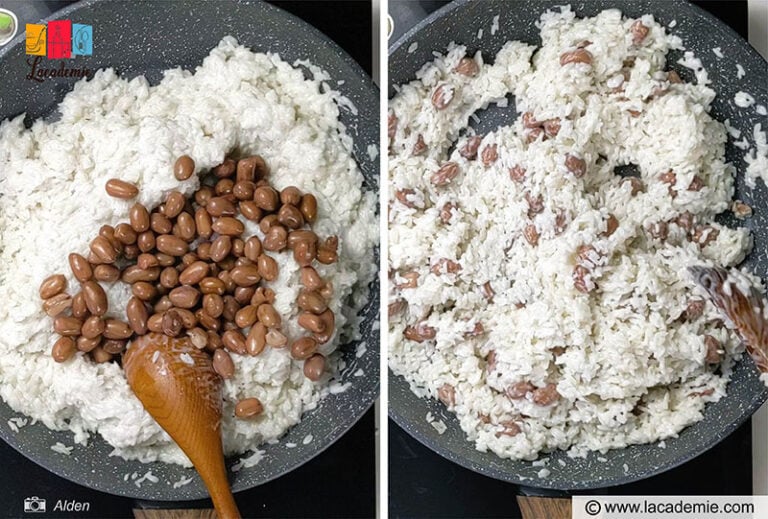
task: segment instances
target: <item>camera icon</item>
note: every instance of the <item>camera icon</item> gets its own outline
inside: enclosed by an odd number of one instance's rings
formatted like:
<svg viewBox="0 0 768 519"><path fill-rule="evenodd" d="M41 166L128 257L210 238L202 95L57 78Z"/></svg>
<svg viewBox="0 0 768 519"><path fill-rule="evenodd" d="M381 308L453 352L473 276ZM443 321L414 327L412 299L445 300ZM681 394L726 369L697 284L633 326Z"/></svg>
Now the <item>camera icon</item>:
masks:
<svg viewBox="0 0 768 519"><path fill-rule="evenodd" d="M35 496L24 499L24 513L46 513L46 500Z"/></svg>

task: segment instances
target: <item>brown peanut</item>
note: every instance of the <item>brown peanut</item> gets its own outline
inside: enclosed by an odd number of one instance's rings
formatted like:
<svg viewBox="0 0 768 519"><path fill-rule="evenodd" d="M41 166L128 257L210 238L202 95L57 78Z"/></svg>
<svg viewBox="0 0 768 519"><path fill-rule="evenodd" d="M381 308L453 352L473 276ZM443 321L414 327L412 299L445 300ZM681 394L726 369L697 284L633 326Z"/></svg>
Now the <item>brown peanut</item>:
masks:
<svg viewBox="0 0 768 519"><path fill-rule="evenodd" d="M316 353L306 360L304 361L303 372L306 377L312 381L316 381L320 379L325 369L325 363L326 365L325 357Z"/></svg>
<svg viewBox="0 0 768 519"><path fill-rule="evenodd" d="M99 261L101 263L113 263L117 258L117 252L108 239L102 236L98 236L90 243L90 249Z"/></svg>
<svg viewBox="0 0 768 519"><path fill-rule="evenodd" d="M91 339L87 338L83 336L81 336L76 339L76 346L77 350L85 352L89 352L101 344L103 338L98 337Z"/></svg>
<svg viewBox="0 0 768 519"><path fill-rule="evenodd" d="M280 315L270 303L262 303L257 309L258 320L269 328L279 328L281 325L281 319Z"/></svg>
<svg viewBox="0 0 768 519"><path fill-rule="evenodd" d="M98 281L107 282L113 282L118 280L120 276L120 270L112 265L108 265L104 264L95 266L93 270L93 278Z"/></svg>
<svg viewBox="0 0 768 519"><path fill-rule="evenodd" d="M326 302L320 294L313 290L302 290L297 299L297 306L301 309L316 314L321 314L328 308Z"/></svg>
<svg viewBox="0 0 768 519"><path fill-rule="evenodd" d="M227 330L222 335L222 341L224 346L228 351L242 355L247 354L245 338L239 330Z"/></svg>
<svg viewBox="0 0 768 519"><path fill-rule="evenodd" d="M156 237L156 247L161 252L176 257L182 256L188 252L189 246L187 242L171 234L164 234Z"/></svg>
<svg viewBox="0 0 768 519"><path fill-rule="evenodd" d="M239 208L241 213L246 219L257 222L261 219L262 215L262 209L252 200L246 200L239 203Z"/></svg>
<svg viewBox="0 0 768 519"><path fill-rule="evenodd" d="M204 294L217 294L221 296L226 292L226 286L224 282L220 279L216 277L207 277L199 282L200 291Z"/></svg>
<svg viewBox="0 0 768 519"><path fill-rule="evenodd" d="M168 295L168 296L174 306L185 309L193 308L197 303L201 293L196 289L190 286L186 286L175 287Z"/></svg>
<svg viewBox="0 0 768 519"><path fill-rule="evenodd" d="M179 283L179 274L178 270L170 266L166 267L161 271L159 279L160 285L165 288L170 289L175 288Z"/></svg>
<svg viewBox="0 0 768 519"><path fill-rule="evenodd" d="M147 327L149 331L157 333L163 333L163 326L162 326L164 318L165 318L164 313L156 313L149 316L147 323Z"/></svg>
<svg viewBox="0 0 768 519"><path fill-rule="evenodd" d="M213 368L222 378L227 379L231 378L234 374L235 368L234 364L228 352L222 349L216 349L213 356Z"/></svg>
<svg viewBox="0 0 768 519"><path fill-rule="evenodd" d="M72 297L68 294L63 292L44 300L42 307L44 311L48 316L53 317L58 316L72 306Z"/></svg>
<svg viewBox="0 0 768 519"><path fill-rule="evenodd" d="M54 344L52 348L51 354L55 362L60 363L67 361L75 354L76 348L75 341L69 337L60 337Z"/></svg>
<svg viewBox="0 0 768 519"><path fill-rule="evenodd" d="M244 287L249 287L258 283L261 279L260 269L256 266L252 265L241 265L232 269L230 272L231 279L239 286Z"/></svg>
<svg viewBox="0 0 768 519"><path fill-rule="evenodd" d="M266 342L270 347L275 348L281 348L287 345L288 340L286 336L278 330L273 328L268 330L266 336Z"/></svg>
<svg viewBox="0 0 768 519"><path fill-rule="evenodd" d="M170 337L175 337L179 335L183 327L183 321L178 311L173 308L166 311L162 314L162 318L160 322L162 333Z"/></svg>
<svg viewBox="0 0 768 519"><path fill-rule="evenodd" d="M83 321L75 317L62 316L60 315L54 319L54 330L61 335L66 336L75 336L80 334Z"/></svg>
<svg viewBox="0 0 768 519"><path fill-rule="evenodd" d="M297 207L287 204L281 207L278 213L278 220L281 224L290 229L300 229L304 224L304 218L302 212Z"/></svg>
<svg viewBox="0 0 768 519"><path fill-rule="evenodd" d="M236 214L236 208L235 203L224 197L214 197L209 200L205 208L211 217L232 216Z"/></svg>
<svg viewBox="0 0 768 519"><path fill-rule="evenodd" d="M302 267L307 267L311 265L313 260L317 258L318 254L317 246L316 242L302 241L297 243L293 249L293 257L297 264ZM326 255L322 259L327 260L333 259L330 256ZM327 255L327 252L323 253Z"/></svg>
<svg viewBox="0 0 768 519"><path fill-rule="evenodd" d="M212 169L211 172L218 178L228 178L232 176L235 172L236 168L236 162L230 158L226 158L223 162Z"/></svg>
<svg viewBox="0 0 768 519"><path fill-rule="evenodd" d="M105 326L105 322L98 316L89 316L84 322L81 328L81 335L87 338L91 339L95 338L99 336L104 332Z"/></svg>
<svg viewBox="0 0 768 519"><path fill-rule="evenodd" d="M279 271L278 265L275 259L266 254L261 254L258 259L257 266L258 273L264 280L271 281L277 279Z"/></svg>
<svg viewBox="0 0 768 519"><path fill-rule="evenodd" d="M196 285L206 277L209 275L209 266L206 262L200 261L195 261L187 267L184 270L178 277L179 282L184 285Z"/></svg>
<svg viewBox="0 0 768 519"><path fill-rule="evenodd" d="M112 197L126 200L131 199L137 196L139 191L135 184L117 179L111 179L106 182L105 187L106 193Z"/></svg>
<svg viewBox="0 0 768 519"><path fill-rule="evenodd" d="M235 407L235 415L240 418L251 418L262 414L263 410L263 406L259 399L255 398L248 398L239 401Z"/></svg>
<svg viewBox="0 0 768 519"><path fill-rule="evenodd" d="M256 291L255 287L237 287L234 292L234 296L237 302L242 305L246 305L249 303Z"/></svg>
<svg viewBox="0 0 768 519"><path fill-rule="evenodd" d="M190 178L194 172L195 168L195 163L193 159L187 155L183 155L178 158L174 163L173 172L176 179L182 181L186 180Z"/></svg>
<svg viewBox="0 0 768 519"><path fill-rule="evenodd" d="M79 254L75 253L71 253L68 257L69 263L73 274L78 281L83 282L87 281L93 277L93 270L86 258Z"/></svg>
<svg viewBox="0 0 768 519"><path fill-rule="evenodd" d="M85 298L83 292L79 291L72 299L72 313L73 317L80 319L84 319L89 313L85 302Z"/></svg>
<svg viewBox="0 0 768 519"><path fill-rule="evenodd" d="M439 187L447 185L458 176L459 171L457 162L446 162L434 173L430 176L430 181L434 186Z"/></svg>
<svg viewBox="0 0 768 519"><path fill-rule="evenodd" d="M450 104L454 97L454 88L449 84L442 82L434 91L431 97L432 105L438 110L444 110Z"/></svg>
<svg viewBox="0 0 768 519"><path fill-rule="evenodd" d="M98 316L104 315L108 309L108 303L106 293L98 282L94 281L88 281L82 284L82 291L88 311L92 314Z"/></svg>
<svg viewBox="0 0 768 519"><path fill-rule="evenodd" d="M632 35L632 41L635 46L639 45L646 37L649 31L649 27L644 25L641 20L637 20L630 26L630 31Z"/></svg>
<svg viewBox="0 0 768 519"><path fill-rule="evenodd" d="M263 241L262 245L264 249L273 252L281 251L287 247L287 242L288 234L286 229L282 225L276 224L270 227Z"/></svg>
<svg viewBox="0 0 768 519"><path fill-rule="evenodd" d="M301 360L307 359L316 353L317 349L317 341L311 337L303 337L293 342L291 346L291 354L294 359Z"/></svg>
<svg viewBox="0 0 768 519"><path fill-rule="evenodd" d="M260 209L267 211L274 211L278 208L279 202L279 195L276 190L269 186L260 186L254 190L253 200Z"/></svg>
<svg viewBox="0 0 768 519"><path fill-rule="evenodd" d="M130 338L133 332L129 325L121 320L113 319L107 319L105 325L103 336L107 339L126 339Z"/></svg>
<svg viewBox="0 0 768 519"><path fill-rule="evenodd" d="M195 213L194 218L197 234L202 237L208 239L212 234L212 220L211 216L205 207L199 207Z"/></svg>
<svg viewBox="0 0 768 519"><path fill-rule="evenodd" d="M143 335L148 332L148 328L147 324L149 316L145 303L137 297L132 297L128 302L126 306L126 313L129 325L134 332L139 335Z"/></svg>
<svg viewBox="0 0 768 519"><path fill-rule="evenodd" d="M299 315L298 320L298 324L303 328L311 332L316 333L324 333L326 330L326 326L324 321L317 315L308 312L304 312Z"/></svg>
<svg viewBox="0 0 768 519"><path fill-rule="evenodd" d="M160 267L154 267L147 269L141 269L136 265L132 265L124 270L121 275L121 280L130 284L140 281L154 281L158 279L160 274Z"/></svg>
<svg viewBox="0 0 768 519"><path fill-rule="evenodd" d="M256 356L260 354L264 349L266 345L266 338L267 330L265 324L257 321L252 327L246 339L246 350L249 355Z"/></svg>
<svg viewBox="0 0 768 519"><path fill-rule="evenodd" d="M152 230L148 230L141 233L137 235L137 245L140 251L144 253L148 253L152 251L155 247L156 243L156 238L154 233Z"/></svg>
<svg viewBox="0 0 768 519"><path fill-rule="evenodd" d="M160 212L153 212L150 217L150 227L155 233L159 234L167 234L172 232L173 225L171 220L164 214Z"/></svg>
<svg viewBox="0 0 768 519"><path fill-rule="evenodd" d="M242 180L235 183L232 193L238 201L242 201L251 200L253 196L255 189L255 184L251 181L246 180Z"/></svg>
<svg viewBox="0 0 768 519"><path fill-rule="evenodd" d="M213 231L219 233L220 235L235 236L241 235L245 229L243 223L235 217L220 217L213 223L212 227Z"/></svg>
<svg viewBox="0 0 768 519"><path fill-rule="evenodd" d="M571 63L579 63L592 64L592 54L588 51L582 48L579 48L574 50L565 52L560 56L560 65L564 66Z"/></svg>
<svg viewBox="0 0 768 519"><path fill-rule="evenodd" d="M322 279L314 268L310 266L306 266L301 268L300 275L302 284L309 290L314 290L318 289L322 287L324 283Z"/></svg>
<svg viewBox="0 0 768 519"><path fill-rule="evenodd" d="M235 316L234 322L241 328L247 328L251 326L256 322L257 318L257 307L251 305L247 305L238 310Z"/></svg>
<svg viewBox="0 0 768 519"><path fill-rule="evenodd" d="M127 344L127 340L121 340L107 339L102 342L100 346L105 352L112 355L116 355L121 353L125 348Z"/></svg>
<svg viewBox="0 0 768 519"><path fill-rule="evenodd" d="M269 174L269 169L266 163L262 157L258 155L254 155L239 160L237 163L237 179L242 180L259 181Z"/></svg>
<svg viewBox="0 0 768 519"><path fill-rule="evenodd" d="M320 318L323 323L324 331L315 333L314 338L321 344L327 343L333 335L335 331L335 314L329 309L327 309L319 315Z"/></svg>
<svg viewBox="0 0 768 519"><path fill-rule="evenodd" d="M294 186L289 186L280 191L280 200L282 204L287 204L295 206L299 206L301 202L302 194L298 188Z"/></svg>
<svg viewBox="0 0 768 519"><path fill-rule="evenodd" d="M48 299L62 292L66 289L67 283L65 276L61 274L57 274L47 277L41 284L39 290L39 294L42 299Z"/></svg>
<svg viewBox="0 0 768 519"><path fill-rule="evenodd" d="M147 209L143 205L136 203L129 209L129 219L131 227L138 233L142 233L146 231L150 228L150 215Z"/></svg>
<svg viewBox="0 0 768 519"><path fill-rule="evenodd" d="M195 202L202 207L206 207L208 202L213 196L212 189L208 186L203 185L195 192L194 197Z"/></svg>
<svg viewBox="0 0 768 519"><path fill-rule="evenodd" d="M479 66L475 60L475 59L468 57L463 57L459 62L453 70L459 74L469 77L475 77L479 72Z"/></svg>
<svg viewBox="0 0 768 519"><path fill-rule="evenodd" d="M308 193L304 195L303 194L299 208L303 216L305 221L311 225L314 224L317 218L318 210L317 198L313 195Z"/></svg>
<svg viewBox="0 0 768 519"><path fill-rule="evenodd" d="M215 293L206 294L203 298L203 308L205 312L209 315L214 318L218 318L222 314L224 307L224 303L221 295Z"/></svg>

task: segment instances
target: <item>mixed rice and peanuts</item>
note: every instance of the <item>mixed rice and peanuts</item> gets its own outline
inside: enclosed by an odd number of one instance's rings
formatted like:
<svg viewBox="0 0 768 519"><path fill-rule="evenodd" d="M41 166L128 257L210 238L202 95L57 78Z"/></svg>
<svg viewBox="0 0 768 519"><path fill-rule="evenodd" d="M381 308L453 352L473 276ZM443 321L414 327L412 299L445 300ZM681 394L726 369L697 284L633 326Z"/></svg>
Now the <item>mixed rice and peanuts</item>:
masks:
<svg viewBox="0 0 768 519"><path fill-rule="evenodd" d="M700 223L696 215L686 211L674 219L650 223L644 228L648 239L657 242L683 239L696 244L702 249L718 239L719 231L714 226ZM575 251L576 262L572 274L573 287L581 293L588 294L599 288L592 271L607 261L605 254L592 245L584 244ZM397 115L391 111L388 117L389 155L413 156L425 156L428 152L428 145L421 133L414 138L409 127L402 128ZM403 291L418 289L421 284L418 270L390 269L389 278L394 291L388 307L389 319L404 314L408 304ZM495 142L480 148L485 136L469 134L456 142L457 153L468 161L480 161L486 169L492 167L500 157L500 150ZM532 112L528 111L521 114L523 140L526 145L555 138L561 129L561 118L537 120ZM526 380L506 388L506 395L511 401L529 397L538 406L550 406L560 399L556 384L550 383L538 388ZM526 189L523 194L527 207L528 224L523 228L522 235L530 247L538 247L542 234L532 220L546 209L543 195L534 196ZM428 195L417 189L405 187L394 191L389 208L397 204L419 213L430 209ZM429 183L436 192L455 181L461 174L461 164L454 161L443 161L429 175ZM697 175L686 185L681 185L673 169L657 175L656 181L667 185L667 192L674 200L682 190L694 192L703 190L705 181ZM404 327L403 338L418 343L435 340L438 330L426 323L430 313ZM559 55L559 63L563 68L575 64L592 64L593 57L589 50L590 40L583 40ZM445 111L459 96L450 81L438 82L431 95L431 109ZM669 69L644 103L650 103L666 94L672 85L684 83L676 71ZM448 258L431 258L429 266L430 273L437 276L461 273L461 263ZM707 364L714 366L722 361L725 346L714 336L707 334L704 338ZM588 169L586 161L577 154L568 153L562 158L567 173L577 179L584 177ZM472 78L480 74L480 66L474 57L464 56L450 72L458 77ZM706 303L704 299L693 297L679 318L680 322L695 321L703 315ZM629 81L636 58L628 57L621 71L624 81L609 89L618 101L628 101L623 95L625 82ZM455 215L461 211L460 201L454 199L439 207L439 219L443 225L450 226ZM547 236L558 236L564 232L572 218L565 210L555 208L554 229ZM638 46L642 44L650 30L640 20L636 20L630 28L633 45ZM622 180L633 197L645 192L647 187L641 178L627 175ZM443 384L436 395L450 410L455 406L455 388L449 384ZM526 182L527 170L519 164L508 168L509 180L523 187ZM603 223L602 238L609 238L622 224L614 214L608 214ZM752 216L752 207L736 199L731 206L732 215L741 220ZM492 303L495 293L489 281L477 288L488 302ZM480 321L463 333L466 338L480 336L486 332ZM508 421L500 434L514 436L522 431L516 422ZM495 352L491 350L486 359L489 374L496 368ZM690 396L709 396L714 390L710 388ZM628 108L629 116L637 119L642 113ZM713 324L717 330L726 326L720 319ZM559 347L552 351L556 357L565 351ZM526 306L526 301L516 303L518 309ZM491 418L480 416L486 424Z"/></svg>

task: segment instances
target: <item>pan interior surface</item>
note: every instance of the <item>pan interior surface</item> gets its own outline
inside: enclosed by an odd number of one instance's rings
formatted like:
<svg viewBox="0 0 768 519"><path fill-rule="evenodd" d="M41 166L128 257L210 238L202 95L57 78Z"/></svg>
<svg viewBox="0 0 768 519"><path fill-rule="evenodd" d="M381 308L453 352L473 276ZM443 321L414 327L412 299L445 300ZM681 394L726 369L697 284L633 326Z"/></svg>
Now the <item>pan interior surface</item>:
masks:
<svg viewBox="0 0 768 519"><path fill-rule="evenodd" d="M193 4L169 2L117 2L86 0L56 13L51 19L68 19L93 26L94 43L93 56L79 56L66 66L96 69L114 67L121 76L129 78L144 74L153 85L162 78L162 71L177 67L193 70L223 37L230 35L254 51L278 53L284 61L309 60L342 84L332 86L354 103L358 112L340 110L340 118L354 142L354 157L365 178L364 191L378 191L379 164L368 152L368 145L378 145L379 106L377 89L370 79L348 55L321 33L297 18L263 2L202 2ZM260 446L265 455L258 465L229 473L232 490L240 491L262 484L300 466L321 452L347 431L367 410L378 395L379 333L376 326L379 314L378 281L374 280L370 287L369 301L360 314L361 342L367 342L366 354L356 358L356 342L340 346L346 365L339 381L352 383L346 391L326 397L277 443ZM194 470L161 463L146 464L109 456L112 448L98 436L92 437L87 447L77 445L68 457L50 449L57 441L72 446L72 433L51 431L40 423L27 425L14 434L5 424L10 418L20 416L3 402L0 406L0 436L23 455L62 477L103 492L142 499L177 501L207 497L207 491ZM0 51L0 82L3 86L0 120L27 112L27 125L39 118L54 116L55 108L78 78L56 78L38 82L27 78L30 66L25 55L24 34ZM135 472L139 477L150 471L161 481L155 484L147 481L140 488L129 476ZM193 477L189 484L174 489L171 483ZM229 468L249 453L226 460ZM370 260L378 264L378 250ZM353 376L360 369L366 376ZM303 443L310 434L313 441Z"/></svg>
<svg viewBox="0 0 768 519"><path fill-rule="evenodd" d="M628 483L674 468L711 448L749 418L768 398L768 393L751 362L745 357L736 366L724 398L707 406L702 420L683 430L678 437L652 444L634 445L605 453L592 452L585 458L570 459L564 451L540 454L539 459L547 459L548 477L537 476L543 467L528 462L503 459L492 453L477 451L466 438L455 416L436 400L419 398L410 391L408 381L390 372L390 416L407 432L444 457L476 472L524 486L563 490L591 489ZM731 124L750 137L755 123L767 124L754 111L738 109L732 101L736 92L743 90L754 96L758 104L768 105L768 73L765 61L737 34L717 19L683 0L640 0L631 2L586 0L570 4L578 17L593 16L606 9L617 8L631 18L651 13L664 26L677 22L668 31L681 37L684 45L702 60L717 94L710 111L718 121L729 119ZM524 0L516 2L513 10L504 0L471 1L457 0L433 14L407 33L390 48L390 98L395 94L394 86L412 81L423 64L434 59L433 52L444 53L450 42L466 45L469 56L480 50L488 63L507 41L518 40L539 47L541 43L535 22L544 11L556 8L564 2ZM744 180L744 152L728 142L725 159L735 165L738 172L735 197L754 207L754 217L744 222L735 220L730 214L717 217L722 224L748 226L754 237L754 249L743 264L765 280L768 273L768 190L760 181L754 190L746 187ZM485 131L509 124L515 117L513 104L506 110L490 109L478 114L480 119L475 124ZM689 81L692 72L676 64L683 52L673 50L668 56L668 65ZM446 424L448 429L441 435L424 418L429 413ZM736 62L749 71L746 77L736 80ZM727 59L717 59L712 49L719 46ZM499 29L494 35L490 30L497 15Z"/></svg>

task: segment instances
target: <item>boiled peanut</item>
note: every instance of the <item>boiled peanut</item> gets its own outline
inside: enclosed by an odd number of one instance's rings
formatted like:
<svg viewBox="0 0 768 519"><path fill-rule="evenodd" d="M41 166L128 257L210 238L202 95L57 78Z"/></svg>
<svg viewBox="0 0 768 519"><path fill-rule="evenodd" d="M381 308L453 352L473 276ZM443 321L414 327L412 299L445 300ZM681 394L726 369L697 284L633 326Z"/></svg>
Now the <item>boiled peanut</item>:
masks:
<svg viewBox="0 0 768 519"><path fill-rule="evenodd" d="M67 361L75 354L76 348L75 341L69 337L60 337L54 344L52 348L51 354L55 362L61 363Z"/></svg>
<svg viewBox="0 0 768 519"><path fill-rule="evenodd" d="M105 187L107 194L113 197L126 200L131 199L137 196L139 191L135 184L117 179L111 179L106 182Z"/></svg>
<svg viewBox="0 0 768 519"><path fill-rule="evenodd" d="M71 253L68 257L69 263L74 276L78 281L83 282L87 281L93 277L93 270L86 258L79 254L75 253Z"/></svg>
<svg viewBox="0 0 768 519"><path fill-rule="evenodd" d="M228 352L222 349L216 349L214 353L212 362L214 370L223 378L226 379L230 378L234 375L235 367L231 357Z"/></svg>

